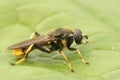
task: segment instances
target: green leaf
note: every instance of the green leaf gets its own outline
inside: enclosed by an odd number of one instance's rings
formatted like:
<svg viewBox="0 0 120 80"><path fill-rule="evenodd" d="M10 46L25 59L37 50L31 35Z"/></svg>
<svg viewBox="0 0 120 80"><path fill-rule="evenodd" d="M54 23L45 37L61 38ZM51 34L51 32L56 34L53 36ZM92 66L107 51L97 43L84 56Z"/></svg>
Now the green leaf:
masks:
<svg viewBox="0 0 120 80"><path fill-rule="evenodd" d="M45 80L120 80L120 45L120 37L119 39L120 33L120 9L119 11L120 5L119 6L120 1L118 0L0 0L0 55L0 79L3 80L36 80L40 79ZM81 52L85 59L90 62L90 65L86 65L81 62L78 56L75 52L68 51L66 48L64 51L65 55L67 56L76 72L77 73L72 73L69 69L63 58L62 59L61 55L56 52L49 54L36 50L32 51L26 61L18 65L14 66L9 65L9 63L14 62L18 60L12 55L12 51L8 50L7 49L8 46L21 41L28 39L32 32L36 31L40 33L41 34L45 34L52 29L59 28L57 27L73 28L71 29L77 28L81 29L84 33L89 35L89 43L85 45L77 45L73 44L72 46L77 47Z"/></svg>

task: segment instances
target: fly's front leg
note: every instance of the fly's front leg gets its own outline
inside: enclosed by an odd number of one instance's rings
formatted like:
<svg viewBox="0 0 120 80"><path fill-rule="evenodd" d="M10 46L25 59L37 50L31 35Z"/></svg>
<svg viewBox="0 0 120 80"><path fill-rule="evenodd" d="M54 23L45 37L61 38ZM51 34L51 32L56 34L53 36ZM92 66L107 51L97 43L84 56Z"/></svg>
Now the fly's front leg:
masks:
<svg viewBox="0 0 120 80"><path fill-rule="evenodd" d="M78 54L81 60L84 64L89 64L89 62L85 61L85 60L79 50L75 48L68 47L68 49L72 51L76 51Z"/></svg>

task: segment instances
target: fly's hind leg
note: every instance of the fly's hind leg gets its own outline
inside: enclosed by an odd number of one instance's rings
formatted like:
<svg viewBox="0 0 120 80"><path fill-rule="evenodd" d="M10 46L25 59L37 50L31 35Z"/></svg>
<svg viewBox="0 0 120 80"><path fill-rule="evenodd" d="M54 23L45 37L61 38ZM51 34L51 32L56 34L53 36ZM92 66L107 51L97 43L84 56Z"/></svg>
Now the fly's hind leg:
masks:
<svg viewBox="0 0 120 80"><path fill-rule="evenodd" d="M29 46L26 50L23 58L14 63L11 63L11 65L14 65L19 64L26 60L30 51L32 50L33 44Z"/></svg>
<svg viewBox="0 0 120 80"><path fill-rule="evenodd" d="M32 44L28 46L22 53L24 53L24 54L23 58L18 61L14 63L11 63L11 65L14 65L19 64L27 59L28 55L31 50L33 50L33 48L34 44ZM35 34L36 38L38 36L40 36L40 34L36 32L32 33L32 35L30 37L31 40L34 36Z"/></svg>

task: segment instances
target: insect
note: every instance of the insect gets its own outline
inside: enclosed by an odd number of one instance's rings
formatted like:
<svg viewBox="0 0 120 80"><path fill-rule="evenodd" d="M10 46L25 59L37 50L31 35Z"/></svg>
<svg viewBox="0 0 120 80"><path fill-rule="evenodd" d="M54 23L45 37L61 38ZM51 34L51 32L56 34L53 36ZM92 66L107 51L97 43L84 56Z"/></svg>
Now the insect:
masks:
<svg viewBox="0 0 120 80"><path fill-rule="evenodd" d="M83 34L81 31L82 30L77 29L71 30L72 29L58 28L56 30L48 32L46 35L40 35L40 34L36 32L32 33L31 37L30 38L30 39L24 41L10 46L8 48L9 50L13 50L13 53L15 57L19 57L22 56L22 58L16 62L15 63L11 63L11 65L15 65L20 63L26 60L27 59L30 52L35 49L39 49L39 50L44 52L46 53L50 53L54 51L58 51L62 56L65 60L69 68L73 73L74 71L74 70L71 65L69 60L67 58L63 52L63 49L66 48L71 51L76 51L78 54L82 62L86 64L90 64L82 57L82 55L78 49L76 48L71 47L71 44L75 41L76 44L84 44L88 42L88 36Z"/></svg>

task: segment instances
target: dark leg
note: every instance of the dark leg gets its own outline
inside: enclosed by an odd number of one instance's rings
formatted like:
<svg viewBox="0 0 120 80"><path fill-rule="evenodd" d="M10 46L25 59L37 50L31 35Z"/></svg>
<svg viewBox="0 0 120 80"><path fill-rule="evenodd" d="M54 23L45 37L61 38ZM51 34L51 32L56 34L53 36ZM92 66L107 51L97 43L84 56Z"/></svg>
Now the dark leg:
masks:
<svg viewBox="0 0 120 80"><path fill-rule="evenodd" d="M35 31L35 35L36 37L40 36L40 34L36 32Z"/></svg>
<svg viewBox="0 0 120 80"><path fill-rule="evenodd" d="M69 50L74 51L77 49L75 48L68 47Z"/></svg>
<svg viewBox="0 0 120 80"><path fill-rule="evenodd" d="M51 50L45 46L43 46L36 44L35 47L36 49L40 49L38 50L48 53L52 52L51 51ZM40 36L40 34L36 32L35 31L35 35L36 37Z"/></svg>
<svg viewBox="0 0 120 80"><path fill-rule="evenodd" d="M37 45L35 45L35 48L40 50L41 51L48 53L52 52L53 51L45 46Z"/></svg>

